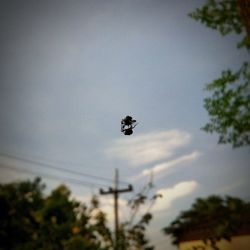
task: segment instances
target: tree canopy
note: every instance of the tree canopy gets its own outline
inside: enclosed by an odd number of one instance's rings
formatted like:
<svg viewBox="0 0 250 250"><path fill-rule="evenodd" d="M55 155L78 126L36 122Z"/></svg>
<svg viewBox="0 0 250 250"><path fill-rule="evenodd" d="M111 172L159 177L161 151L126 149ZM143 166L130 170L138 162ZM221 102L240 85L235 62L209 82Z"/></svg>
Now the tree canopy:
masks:
<svg viewBox="0 0 250 250"><path fill-rule="evenodd" d="M98 207L95 198L93 198L89 207L70 198L70 191L66 186L62 185L53 190L47 197L44 196L43 191L45 187L38 178L33 181L25 181L0 185L0 204L1 208L0 221L0 249L13 249L17 250L36 249L57 250L62 249L69 250L86 249L91 250L108 249L112 244L111 233L106 224L106 219L104 215ZM93 214L94 210L95 216Z"/></svg>
<svg viewBox="0 0 250 250"><path fill-rule="evenodd" d="M204 100L204 105L210 117L210 121L203 127L204 131L211 133L215 132L219 134L219 138L218 143L230 143L233 147L248 146L250 145L250 62L242 62L242 65L235 71L230 69L224 70L219 78L206 85L205 90L212 94ZM232 33L237 34L241 34L241 39L238 43L236 47L245 49L249 54L250 46L250 5L244 0L223 0L219 1L213 0L208 0L204 6L189 14L190 17L204 24L208 27L219 31L224 36Z"/></svg>
<svg viewBox="0 0 250 250"><path fill-rule="evenodd" d="M21 250L35 249L44 250L107 250L118 249L151 250L155 248L151 245L146 236L146 228L153 216L148 212L142 215L140 219L136 222L125 222L120 224L118 246L115 246L112 232L107 223L107 216L100 208L99 198L94 195L89 203L84 204L72 199L70 191L66 186L60 185L48 195L44 194L45 185L41 183L41 178L37 178L33 181L23 181L6 184L0 184L0 205L1 209L0 218L0 250L6 249ZM138 207L146 201L147 197L141 198L142 194L132 199L130 203L132 210Z"/></svg>
<svg viewBox="0 0 250 250"><path fill-rule="evenodd" d="M226 196L228 197L223 198L219 196L214 195L204 199L200 198L197 199L189 210L183 211L180 214L171 224L163 229L164 233L172 236L173 240L173 244L178 245L181 241L189 232L193 232L195 231L200 232L200 240L203 240L205 244L210 244L214 249L218 249L216 246L216 242L222 239L230 240L233 235L238 233L242 228L250 227L250 203L237 198Z"/></svg>

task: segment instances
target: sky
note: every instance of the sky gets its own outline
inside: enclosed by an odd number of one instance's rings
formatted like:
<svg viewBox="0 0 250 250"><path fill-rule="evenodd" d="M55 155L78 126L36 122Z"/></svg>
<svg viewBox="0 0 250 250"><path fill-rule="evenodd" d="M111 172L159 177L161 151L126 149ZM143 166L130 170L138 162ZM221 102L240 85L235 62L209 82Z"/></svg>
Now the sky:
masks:
<svg viewBox="0 0 250 250"><path fill-rule="evenodd" d="M154 218L149 228L148 235L158 250L175 250L168 237L164 236L161 229L169 224L183 210L188 209L197 197L206 197L212 194L237 196L249 202L249 148L234 149L229 145L217 145L218 136L205 133L200 129L209 119L202 101L209 94L204 91L205 84L219 77L222 70L239 68L242 62L250 59L245 50L239 50L235 47L239 37L231 35L225 37L188 17L188 13L200 6L206 1L198 0L179 1L169 0L80 0L7 1L0 2L0 26L1 30L0 65L0 181L4 183L16 180L33 179L35 174L42 175L49 191L63 182L69 186L73 196L85 201L94 194L98 194L101 186L104 190L113 185L114 170L119 169L119 187L126 188L128 182L134 186L134 192L121 194L120 199L120 220L128 218L126 214L126 202L152 180L154 187L152 192L162 193L163 197L152 208ZM120 120L129 114L139 122L132 136L125 136L120 131ZM102 196L102 206L108 213L112 222L112 196ZM84 182L81 186L71 182L72 179ZM57 167L63 168L69 172L58 171ZM59 179L51 179L52 174ZM73 174L72 171L86 175ZM93 175L99 178L89 178Z"/></svg>

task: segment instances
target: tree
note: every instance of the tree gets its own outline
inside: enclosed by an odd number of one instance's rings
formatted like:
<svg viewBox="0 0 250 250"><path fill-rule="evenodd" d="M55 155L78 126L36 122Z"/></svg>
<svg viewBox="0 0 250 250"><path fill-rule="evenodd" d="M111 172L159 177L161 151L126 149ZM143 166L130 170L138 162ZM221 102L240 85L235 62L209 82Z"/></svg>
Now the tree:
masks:
<svg viewBox="0 0 250 250"><path fill-rule="evenodd" d="M43 194L45 187L40 178L37 178L33 181L24 181L0 185L0 205L1 209L0 218L0 249L21 250L37 249L42 250L110 250L115 249L111 231L107 225L107 216L100 208L98 197L93 196L89 204L83 204L71 198L70 190L64 185L59 186L48 195ZM119 250L131 249L132 250L152 250L154 247L149 245L149 241L146 236L146 229L152 217L148 210L134 223L135 216L142 204L146 203L148 191L148 187L133 198L129 203L133 213L131 220L120 225L119 238ZM151 199L150 204L152 205L158 196L157 194Z"/></svg>
<svg viewBox="0 0 250 250"><path fill-rule="evenodd" d="M1 209L0 218L0 249L28 249L27 243L33 241L33 238L37 231L39 226L34 216L37 211L42 208L43 204L43 196L42 192L44 188L44 186L39 178L36 178L33 182L27 181L2 185L0 185L0 205Z"/></svg>
<svg viewBox="0 0 250 250"><path fill-rule="evenodd" d="M49 196L45 197L43 191L45 187L38 178L33 181L25 181L0 185L0 205L1 209L0 218L0 249L29 250L27 249L52 250L62 249L69 250L85 249L88 250L104 250L111 249L112 244L111 233L106 224L105 215L99 210L97 201L94 197L88 206L70 198L70 191L66 186L62 185L53 190Z"/></svg>
<svg viewBox="0 0 250 250"><path fill-rule="evenodd" d="M219 138L218 143L230 143L233 147L248 146L250 145L250 62L243 62L241 67L235 72L233 70L229 69L222 72L221 77L206 85L205 90L211 92L212 94L204 100L204 106L208 112L211 120L202 129L207 132L211 133L215 132L219 134ZM246 33L242 40L238 42L237 47L246 49L249 53L250 47L250 6L248 1L242 0L223 0L219 1L213 0L208 0L206 4L201 8L189 14L189 16L211 28L219 31L223 36L232 33L240 34L242 33Z"/></svg>
<svg viewBox="0 0 250 250"><path fill-rule="evenodd" d="M237 198L226 196L228 197L223 198L219 196L211 196L205 199L198 198L189 210L181 212L179 216L168 226L163 229L164 233L172 236L173 240L173 244L178 245L186 234L196 231L200 232L201 240L203 240L205 244L210 244L215 250L219 249L216 244L219 240L224 239L230 241L231 237L236 233L242 228L250 226L250 203L241 200Z"/></svg>
<svg viewBox="0 0 250 250"><path fill-rule="evenodd" d="M89 250L104 250L111 249L113 244L111 236L111 231L108 229L107 224L106 216L99 208L99 203L97 197L92 197L89 205L83 204L70 198L70 191L66 186L62 185L53 190L52 192L44 201L44 206L36 213L36 217L40 225L36 245L33 249L40 249L38 248L57 250L61 249L70 250L84 249Z"/></svg>

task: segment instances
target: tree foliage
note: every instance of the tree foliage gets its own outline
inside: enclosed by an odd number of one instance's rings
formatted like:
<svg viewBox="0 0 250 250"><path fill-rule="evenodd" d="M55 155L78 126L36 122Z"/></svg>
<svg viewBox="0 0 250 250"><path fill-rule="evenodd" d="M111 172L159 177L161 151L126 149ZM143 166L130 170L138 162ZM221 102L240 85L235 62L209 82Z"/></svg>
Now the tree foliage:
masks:
<svg viewBox="0 0 250 250"><path fill-rule="evenodd" d="M203 129L208 132L217 132L219 135L219 143L231 143L235 147L250 145L250 74L250 63L244 63L238 72L232 72L231 70L223 71L221 77L215 80L206 86L206 90L212 92L212 96L205 98L204 105L210 116L210 123L206 124Z"/></svg>
<svg viewBox="0 0 250 250"><path fill-rule="evenodd" d="M221 77L208 84L205 89L211 93L210 97L205 98L204 102L204 106L208 112L210 120L202 129L211 133L215 132L219 134L219 138L218 143L230 143L233 147L246 146L250 146L250 66L249 62L243 62L241 67L236 71L229 69L222 72ZM245 33L244 37L237 45L238 48L245 48L249 53L250 47L250 42L249 35L246 31L250 30L249 22L250 16L250 6L244 4L244 0L223 0L219 1L213 0L208 0L206 4L201 8L198 8L193 12L189 14L189 16L211 28L217 30L223 35L234 33L238 34Z"/></svg>
<svg viewBox="0 0 250 250"><path fill-rule="evenodd" d="M0 220L0 249L29 250L27 249L54 250L75 250L79 249L98 250L104 250L111 249L112 244L111 233L106 224L106 217L99 209L95 198L93 198L89 206L80 203L70 198L70 191L66 186L62 185L53 190L49 196L45 197L43 194L44 186L39 178L34 181L26 181L2 185L0 185L0 205L1 209Z"/></svg>
<svg viewBox="0 0 250 250"><path fill-rule="evenodd" d="M199 21L208 27L219 31L221 35L225 36L232 33L240 34L245 31L245 27L243 23L242 18L240 14L239 7L236 0L208 0L206 4L202 8L198 8L193 12L188 15L196 21ZM239 40L238 46L239 48L244 47L249 47L247 36L247 33L240 42Z"/></svg>
<svg viewBox="0 0 250 250"><path fill-rule="evenodd" d="M83 204L71 198L70 190L64 185L59 186L48 195L44 195L45 185L42 184L41 179L38 178L33 181L25 181L6 184L0 184L0 205L1 209L0 218L0 250L6 249L15 250L27 250L31 249L46 250L111 250L116 249L123 250L127 249L136 250L152 250L154 247L149 245L149 241L146 236L146 228L153 217L148 211L142 215L138 221L134 222L125 222L120 225L118 248L116 248L112 233L107 223L107 216L100 208L98 197L93 196L89 204ZM132 210L138 212L140 205L145 203L147 198L142 192L132 199L130 205Z"/></svg>
<svg viewBox="0 0 250 250"><path fill-rule="evenodd" d="M32 240L36 237L36 233L39 227L39 223L37 221L35 217L35 213L41 209L43 205L43 200L42 193L44 186L40 183L40 179L35 179L34 182L25 182L8 184L4 185L0 185L0 205L1 209L0 218L0 249L28 249L29 242L34 241Z"/></svg>
<svg viewBox="0 0 250 250"><path fill-rule="evenodd" d="M205 199L198 198L189 210L181 212L179 216L168 226L163 229L164 233L172 236L173 240L173 244L178 245L184 236L190 232L196 231L201 232L202 238L199 240L203 240L205 244L210 244L214 249L218 249L216 245L216 242L222 239L230 241L231 237L236 233L242 228L250 226L250 202L245 202L240 199L228 196L224 198L217 196L211 196Z"/></svg>

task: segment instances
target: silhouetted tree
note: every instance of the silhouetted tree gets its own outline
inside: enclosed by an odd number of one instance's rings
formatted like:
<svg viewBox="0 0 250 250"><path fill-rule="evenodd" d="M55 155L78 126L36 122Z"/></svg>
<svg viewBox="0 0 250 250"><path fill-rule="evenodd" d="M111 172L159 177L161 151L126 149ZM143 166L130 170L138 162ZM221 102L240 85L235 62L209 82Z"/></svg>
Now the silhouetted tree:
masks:
<svg viewBox="0 0 250 250"><path fill-rule="evenodd" d="M235 72L229 69L222 72L220 77L207 85L205 89L211 93L210 97L205 98L204 105L210 117L210 121L203 128L204 131L212 133L215 132L219 134L219 138L218 143L230 143L233 147L246 146L250 145L250 62L243 62L242 66ZM240 34L245 33L244 37L237 45L238 48L245 48L249 54L250 44L250 5L248 0L223 0L219 1L215 0L208 0L204 6L189 14L190 17L206 25L207 27L218 30L223 36L232 33Z"/></svg>
<svg viewBox="0 0 250 250"><path fill-rule="evenodd" d="M112 243L109 236L111 234L106 225L105 215L97 209L97 203L95 198L91 200L89 207L81 203L70 198L70 191L66 186L62 185L53 190L49 196L45 197L43 195L44 186L38 177L33 182L29 181L0 185L0 205L1 209L0 218L0 249L6 249L25 250L31 249L58 250L66 249L75 250L79 249L98 250L110 249ZM93 216L93 210L98 210Z"/></svg>
<svg viewBox="0 0 250 250"><path fill-rule="evenodd" d="M112 233L107 224L106 214L100 208L100 204L97 197L93 196L89 204L83 204L71 198L70 190L64 185L59 186L46 196L43 193L45 186L41 183L41 179L38 178L33 181L24 181L0 185L0 206L1 210L0 217L0 249L21 250L37 249L42 250L114 250L114 243L112 237ZM120 235L119 250L128 249L139 250L149 250L153 249L146 236L146 229L152 217L148 210L137 222L130 221L120 224ZM147 198L141 193L131 200L130 204L133 211L138 212L140 205L146 202ZM158 198L155 196L152 201Z"/></svg>
<svg viewBox="0 0 250 250"><path fill-rule="evenodd" d="M202 232L201 240L203 240L205 244L210 244L214 249L218 249L216 242L222 239L230 241L231 237L236 233L242 228L250 226L250 203L241 200L237 198L231 197L227 197L223 198L218 196L211 196L205 199L198 198L189 210L181 212L179 216L168 226L163 229L164 233L172 236L173 240L172 244L178 245L184 236L191 231L197 231Z"/></svg>
<svg viewBox="0 0 250 250"><path fill-rule="evenodd" d="M39 230L39 223L36 221L35 214L38 211L43 207L44 203L43 196L42 192L44 188L44 186L39 178L36 178L33 182L27 181L16 183L0 185L0 206L1 210L0 215L0 249L32 249L28 247L30 241L31 243L36 236L36 235Z"/></svg>

